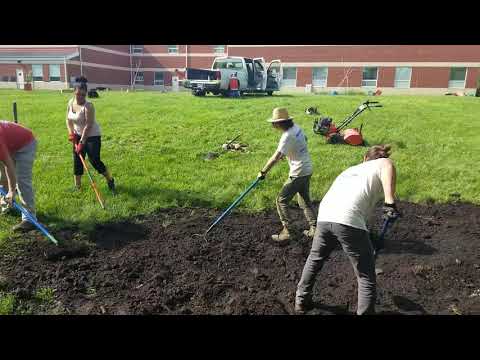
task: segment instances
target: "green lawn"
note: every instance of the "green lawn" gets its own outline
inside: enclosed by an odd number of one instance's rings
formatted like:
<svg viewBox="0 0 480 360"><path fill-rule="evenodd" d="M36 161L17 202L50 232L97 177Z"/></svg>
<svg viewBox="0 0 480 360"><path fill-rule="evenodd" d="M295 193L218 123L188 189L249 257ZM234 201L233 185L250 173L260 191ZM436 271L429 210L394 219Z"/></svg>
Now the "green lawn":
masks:
<svg viewBox="0 0 480 360"><path fill-rule="evenodd" d="M297 122L304 128L309 139L309 149L315 166L311 190L313 199L319 200L337 175L345 168L361 161L365 148L325 144L323 138L312 133L312 118L303 112L307 106L317 106L319 111L340 121L368 97L364 95L344 96L280 94L272 97L249 97L239 100L211 97L198 98L186 93L167 93L147 92L125 93L117 92L101 93L101 98L93 100L103 133L102 157L116 179L119 195L112 199L102 177L95 175L107 203L107 211L102 210L97 203L85 175L82 193L69 193L73 183L71 149L65 125L66 104L71 94L46 91L28 92L0 90L0 119L12 119L12 102L17 101L19 122L33 129L40 143L34 170L34 182L39 219L54 228L70 223L78 224L87 229L98 223L152 212L161 207L192 206L225 207L254 180L258 171L276 148L279 135L266 121L275 106L286 106ZM480 203L480 183L478 179L478 165L480 161L480 99L472 97L418 96L384 96L377 99L386 107L362 114L351 126L358 126L365 120L364 135L370 144L389 143L393 145L393 158L396 162L398 174L398 195L401 199L418 202L430 200L448 202L451 193L460 192L462 200ZM266 181L242 202L240 208L255 210L273 208L276 195L287 175L288 163L282 162L269 175ZM209 151L218 151L222 143L241 132L241 141L248 144L249 153L228 153L213 161L204 161L198 156ZM0 220L0 241L9 235L9 229L18 219L3 216Z"/></svg>

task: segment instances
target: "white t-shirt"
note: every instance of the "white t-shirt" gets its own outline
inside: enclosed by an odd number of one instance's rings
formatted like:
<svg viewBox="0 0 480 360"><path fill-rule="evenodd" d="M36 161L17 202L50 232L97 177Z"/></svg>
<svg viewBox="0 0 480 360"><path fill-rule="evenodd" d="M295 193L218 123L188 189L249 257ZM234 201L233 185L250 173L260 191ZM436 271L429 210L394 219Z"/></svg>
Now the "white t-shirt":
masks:
<svg viewBox="0 0 480 360"><path fill-rule="evenodd" d="M390 161L384 158L371 160L349 168L342 172L336 179L320 203L317 221L333 222L368 231L366 224L368 219L372 214L378 202L384 198L383 187L381 181L381 168L385 161Z"/></svg>
<svg viewBox="0 0 480 360"><path fill-rule="evenodd" d="M293 126L283 133L278 144L277 151L286 156L289 164L290 169L289 176L293 177L297 177L311 175L313 170L310 156L307 147L307 140L301 128L295 124Z"/></svg>

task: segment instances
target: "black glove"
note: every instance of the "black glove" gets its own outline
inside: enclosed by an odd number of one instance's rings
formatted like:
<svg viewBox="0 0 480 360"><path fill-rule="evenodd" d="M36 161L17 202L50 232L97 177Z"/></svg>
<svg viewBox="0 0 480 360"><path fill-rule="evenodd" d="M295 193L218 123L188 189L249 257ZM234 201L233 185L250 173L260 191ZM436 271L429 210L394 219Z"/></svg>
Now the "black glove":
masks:
<svg viewBox="0 0 480 360"><path fill-rule="evenodd" d="M401 215L397 208L395 203L391 204L384 203L383 210L383 218L384 220L393 219L391 220L396 219L401 216Z"/></svg>

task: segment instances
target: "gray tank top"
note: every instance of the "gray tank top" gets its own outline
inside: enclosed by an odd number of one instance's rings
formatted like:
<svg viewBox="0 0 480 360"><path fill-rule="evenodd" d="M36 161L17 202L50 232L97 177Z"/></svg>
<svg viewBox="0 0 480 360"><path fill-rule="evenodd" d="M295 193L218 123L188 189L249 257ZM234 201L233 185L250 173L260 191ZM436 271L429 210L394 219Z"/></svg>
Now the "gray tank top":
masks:
<svg viewBox="0 0 480 360"><path fill-rule="evenodd" d="M88 102L81 106L81 110L77 112L73 112L73 106L72 106L74 99L70 99L68 107L68 120L73 121L74 130L78 135L82 135L83 132L86 125L86 121L85 108ZM86 138L96 136L101 136L101 130L99 125L94 117L92 126L88 134Z"/></svg>

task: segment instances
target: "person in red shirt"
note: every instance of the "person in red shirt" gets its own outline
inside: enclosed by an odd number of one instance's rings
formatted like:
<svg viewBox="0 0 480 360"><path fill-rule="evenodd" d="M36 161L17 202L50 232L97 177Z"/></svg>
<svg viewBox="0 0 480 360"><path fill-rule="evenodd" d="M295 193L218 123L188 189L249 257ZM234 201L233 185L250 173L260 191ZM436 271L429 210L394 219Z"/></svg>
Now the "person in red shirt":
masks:
<svg viewBox="0 0 480 360"><path fill-rule="evenodd" d="M229 81L230 96L233 97L240 97L239 81L237 75L237 73L233 73Z"/></svg>
<svg viewBox="0 0 480 360"><path fill-rule="evenodd" d="M17 191L22 205L35 217L35 209L34 190L32 184L32 173L33 165L36 153L37 142L31 130L24 127L16 123L0 120L0 168L2 168L0 186L4 186L4 191L8 193L3 200L11 207ZM22 222L14 227L13 231L28 231L36 228L22 213Z"/></svg>

